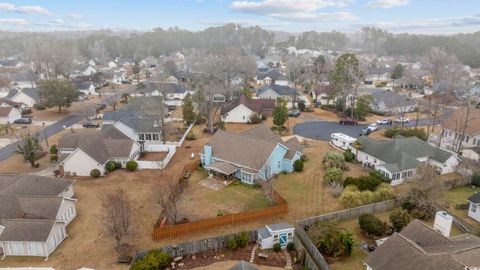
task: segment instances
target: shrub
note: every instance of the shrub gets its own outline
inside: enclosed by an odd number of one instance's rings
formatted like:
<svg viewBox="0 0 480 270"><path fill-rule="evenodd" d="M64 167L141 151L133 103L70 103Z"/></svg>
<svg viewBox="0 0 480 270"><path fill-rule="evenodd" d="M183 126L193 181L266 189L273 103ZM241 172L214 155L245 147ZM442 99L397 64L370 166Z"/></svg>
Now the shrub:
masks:
<svg viewBox="0 0 480 270"><path fill-rule="evenodd" d="M347 151L343 152L344 160L347 162L353 162L351 161L355 160L355 154L350 151L352 150L348 149Z"/></svg>
<svg viewBox="0 0 480 270"><path fill-rule="evenodd" d="M38 110L45 110L46 108L47 107L43 104L37 103L38 104L34 104L34 108Z"/></svg>
<svg viewBox="0 0 480 270"><path fill-rule="evenodd" d="M288 242L286 247L288 251L294 251L295 249L294 243L292 242Z"/></svg>
<svg viewBox="0 0 480 270"><path fill-rule="evenodd" d="M465 210L469 209L470 205L471 204L467 202L467 203L456 204L455 207L455 209L461 210Z"/></svg>
<svg viewBox="0 0 480 270"><path fill-rule="evenodd" d="M130 269L133 270L142 270L161 269L165 269L170 266L170 264L172 260L172 258L168 253L162 252L158 250L150 250L145 257L135 262Z"/></svg>
<svg viewBox="0 0 480 270"><path fill-rule="evenodd" d="M337 168L329 168L325 170L324 180L326 184L328 184L332 182L336 182L341 183L342 181L343 172L341 169Z"/></svg>
<svg viewBox="0 0 480 270"><path fill-rule="evenodd" d="M253 113L252 113L249 118L248 123L251 124L257 124L261 123L262 119L257 115L259 114Z"/></svg>
<svg viewBox="0 0 480 270"><path fill-rule="evenodd" d="M475 174L472 178L472 185L477 186L475 187L480 187L480 174Z"/></svg>
<svg viewBox="0 0 480 270"><path fill-rule="evenodd" d="M364 191L360 191L360 197L361 205L363 205L370 204L375 202L375 195L372 191L368 190Z"/></svg>
<svg viewBox="0 0 480 270"><path fill-rule="evenodd" d="M240 234L236 235L235 236L235 240L238 247L243 248L247 246L249 241L249 236L247 232L241 232Z"/></svg>
<svg viewBox="0 0 480 270"><path fill-rule="evenodd" d="M57 162L58 158L59 157L55 154L51 154L53 155L50 155L50 161L53 162Z"/></svg>
<svg viewBox="0 0 480 270"><path fill-rule="evenodd" d="M92 178L96 178L100 177L101 173L98 169L93 169L92 171L91 169L90 175Z"/></svg>
<svg viewBox="0 0 480 270"><path fill-rule="evenodd" d="M392 199L394 198L393 189L391 185L390 184L382 183L377 187L377 188L374 193L374 198L373 202L378 202Z"/></svg>
<svg viewBox="0 0 480 270"><path fill-rule="evenodd" d="M192 141L196 139L196 137L194 133L195 132L189 131L189 134L188 132L185 138L187 140Z"/></svg>
<svg viewBox="0 0 480 270"><path fill-rule="evenodd" d="M401 231L410 221L411 218L408 212L404 209L400 208L396 208L391 212L389 216L389 220L390 222L397 232Z"/></svg>
<svg viewBox="0 0 480 270"><path fill-rule="evenodd" d="M357 187L355 186L347 186L344 190L340 197L340 201L342 205L346 208L351 208L356 207L362 205L362 198L360 197L360 193Z"/></svg>
<svg viewBox="0 0 480 270"><path fill-rule="evenodd" d="M115 168L117 169L121 169L122 167L122 163L120 162L115 162Z"/></svg>
<svg viewBox="0 0 480 270"><path fill-rule="evenodd" d="M341 183L337 182L330 182L328 185L329 188L334 198L338 198L342 193L344 189L344 187Z"/></svg>
<svg viewBox="0 0 480 270"><path fill-rule="evenodd" d="M280 243L276 243L273 245L273 249L276 253L277 252L281 251L281 247Z"/></svg>
<svg viewBox="0 0 480 270"><path fill-rule="evenodd" d="M368 235L380 236L384 234L385 230L383 222L372 214L366 213L359 215L358 223L360 228Z"/></svg>
<svg viewBox="0 0 480 270"><path fill-rule="evenodd" d="M361 191L367 190L374 191L381 182L381 180L375 177L367 176L361 176L359 177L347 177L344 182L344 186L353 185L357 187Z"/></svg>
<svg viewBox="0 0 480 270"><path fill-rule="evenodd" d="M415 136L424 141L427 141L427 135L424 129L420 128L406 128L402 129L396 128L391 128L384 131L384 136L390 138L396 137L396 136L400 135L406 137L410 137Z"/></svg>
<svg viewBox="0 0 480 270"><path fill-rule="evenodd" d="M389 178L381 174L379 171L374 170L372 171L371 171L369 175L372 177L378 178L381 181L386 183L390 183L392 181Z"/></svg>
<svg viewBox="0 0 480 270"><path fill-rule="evenodd" d="M116 165L114 161L108 161L106 165L107 172L108 171L110 172L115 170L116 169Z"/></svg>
<svg viewBox="0 0 480 270"><path fill-rule="evenodd" d="M133 171L137 169L138 165L138 163L136 161L132 160L131 160L127 162L126 165L126 169L129 171Z"/></svg>
<svg viewBox="0 0 480 270"><path fill-rule="evenodd" d="M227 248L231 250L237 250L237 243L234 237L230 237L227 241Z"/></svg>
<svg viewBox="0 0 480 270"><path fill-rule="evenodd" d="M325 168L338 168L342 169L345 168L345 159L342 153L338 152L327 152L324 156L322 163L323 164Z"/></svg>
<svg viewBox="0 0 480 270"><path fill-rule="evenodd" d="M295 161L293 165L294 171L299 172L303 170L304 164L303 160L299 159Z"/></svg>
<svg viewBox="0 0 480 270"><path fill-rule="evenodd" d="M59 152L58 151L56 144L53 144L50 148L49 150L50 154L55 155Z"/></svg>
<svg viewBox="0 0 480 270"><path fill-rule="evenodd" d="M338 225L334 222L322 222L320 226L321 226L321 233L316 244L317 248L323 255L336 258L350 255L352 251L353 245L353 241L352 234L338 227Z"/></svg>

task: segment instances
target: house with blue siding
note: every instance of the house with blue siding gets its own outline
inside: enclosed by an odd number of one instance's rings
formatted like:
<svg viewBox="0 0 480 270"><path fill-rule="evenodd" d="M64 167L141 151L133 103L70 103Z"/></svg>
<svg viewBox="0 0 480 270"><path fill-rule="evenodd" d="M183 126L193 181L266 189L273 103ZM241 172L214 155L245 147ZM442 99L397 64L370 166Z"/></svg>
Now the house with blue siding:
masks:
<svg viewBox="0 0 480 270"><path fill-rule="evenodd" d="M227 180L235 178L239 179L243 182L250 184L254 184L256 180L266 180L270 178L274 175L283 172L293 172L293 163L300 158L303 153L303 147L296 137L284 141L277 135L272 132L268 126L261 125L245 131L239 134L218 130L212 138L204 147L200 154L203 167L210 173Z"/></svg>

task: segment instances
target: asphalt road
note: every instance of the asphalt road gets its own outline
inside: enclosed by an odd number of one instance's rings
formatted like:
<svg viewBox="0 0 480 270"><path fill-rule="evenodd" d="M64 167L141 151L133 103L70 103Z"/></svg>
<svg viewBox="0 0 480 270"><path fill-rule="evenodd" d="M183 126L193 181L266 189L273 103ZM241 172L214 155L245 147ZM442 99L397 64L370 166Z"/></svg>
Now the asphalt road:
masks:
<svg viewBox="0 0 480 270"><path fill-rule="evenodd" d="M38 131L39 139L41 141L45 140L45 133L47 136L47 138L52 136L64 129L63 126L69 127L83 119L84 116L81 114L71 114L49 126L45 128ZM21 140L10 144L0 149L0 162L5 160L12 156L15 152Z"/></svg>
<svg viewBox="0 0 480 270"><path fill-rule="evenodd" d="M337 122L327 121L309 121L302 123L298 124L293 127L293 133L307 138L314 139L324 141L329 141L332 133L343 133L355 138L359 136L360 131L364 128L368 126L368 124L350 125L342 125ZM420 119L418 125L419 126L427 126L430 121L434 121L431 119ZM403 125L406 127L415 127L415 121L411 121ZM378 129L387 129L393 126L387 125L380 125Z"/></svg>

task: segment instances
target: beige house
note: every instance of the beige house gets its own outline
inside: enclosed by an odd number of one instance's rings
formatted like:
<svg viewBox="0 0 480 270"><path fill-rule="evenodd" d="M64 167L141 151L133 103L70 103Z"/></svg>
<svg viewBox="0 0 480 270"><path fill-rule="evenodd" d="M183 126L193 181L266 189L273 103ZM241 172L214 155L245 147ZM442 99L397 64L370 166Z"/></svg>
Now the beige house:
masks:
<svg viewBox="0 0 480 270"><path fill-rule="evenodd" d="M442 126L441 143L442 147L456 151L456 147L460 142L461 146L461 149L465 149L475 147L480 147L480 110L471 108L467 116L467 108L462 108L453 112L445 121ZM468 155L464 157L468 157Z"/></svg>

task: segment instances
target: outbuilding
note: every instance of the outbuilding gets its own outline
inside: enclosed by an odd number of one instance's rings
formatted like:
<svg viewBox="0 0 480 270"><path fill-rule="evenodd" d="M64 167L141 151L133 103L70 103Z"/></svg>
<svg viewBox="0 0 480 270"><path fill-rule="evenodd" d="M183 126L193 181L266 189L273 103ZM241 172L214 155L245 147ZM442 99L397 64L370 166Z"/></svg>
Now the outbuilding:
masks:
<svg viewBox="0 0 480 270"><path fill-rule="evenodd" d="M288 243L293 242L294 232L294 228L290 224L284 223L276 224L267 225L263 228L257 230L258 235L257 240L258 244L260 245L261 249L269 249L273 248L274 244L279 243L282 248L286 247Z"/></svg>

